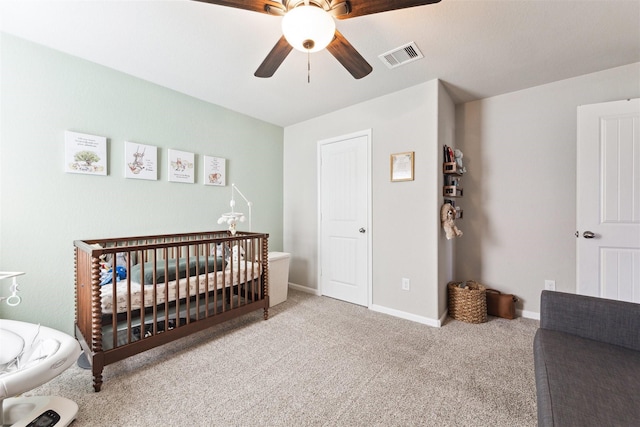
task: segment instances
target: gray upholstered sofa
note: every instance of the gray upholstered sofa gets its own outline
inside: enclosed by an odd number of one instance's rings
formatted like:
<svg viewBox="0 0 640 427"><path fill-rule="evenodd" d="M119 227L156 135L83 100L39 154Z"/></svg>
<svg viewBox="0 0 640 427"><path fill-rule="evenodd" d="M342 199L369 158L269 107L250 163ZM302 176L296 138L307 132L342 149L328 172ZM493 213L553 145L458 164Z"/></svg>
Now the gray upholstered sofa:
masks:
<svg viewBox="0 0 640 427"><path fill-rule="evenodd" d="M640 426L640 304L629 303L557 292L543 291L541 298L541 312L540 327L534 339L534 354L539 426Z"/></svg>

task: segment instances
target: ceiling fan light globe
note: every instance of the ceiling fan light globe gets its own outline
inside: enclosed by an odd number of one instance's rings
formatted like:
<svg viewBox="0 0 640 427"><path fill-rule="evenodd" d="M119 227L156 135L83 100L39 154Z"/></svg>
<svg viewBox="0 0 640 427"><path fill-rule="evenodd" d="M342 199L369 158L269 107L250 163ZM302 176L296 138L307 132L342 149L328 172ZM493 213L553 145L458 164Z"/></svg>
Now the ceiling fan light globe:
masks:
<svg viewBox="0 0 640 427"><path fill-rule="evenodd" d="M298 6L286 13L282 21L282 31L288 43L295 49L300 51L313 53L322 50L333 40L336 28L334 19L326 12L322 9L315 6Z"/></svg>

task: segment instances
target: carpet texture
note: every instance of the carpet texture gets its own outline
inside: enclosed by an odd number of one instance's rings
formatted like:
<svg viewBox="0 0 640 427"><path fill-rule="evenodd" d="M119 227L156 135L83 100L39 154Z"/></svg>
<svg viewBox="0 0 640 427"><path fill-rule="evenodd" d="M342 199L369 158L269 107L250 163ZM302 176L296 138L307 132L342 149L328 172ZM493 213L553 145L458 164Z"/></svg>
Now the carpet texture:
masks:
<svg viewBox="0 0 640 427"><path fill-rule="evenodd" d="M102 392L93 393L91 371L74 366L55 379L24 395L59 395L76 401L80 409L73 427L96 426L146 426L158 424L168 426L536 426L536 407L532 344L538 321L527 319L506 320L492 317L484 324L468 324L450 319L438 329L372 311L359 306L291 290L288 300L270 309L270 320L262 321L262 310L106 367Z"/></svg>

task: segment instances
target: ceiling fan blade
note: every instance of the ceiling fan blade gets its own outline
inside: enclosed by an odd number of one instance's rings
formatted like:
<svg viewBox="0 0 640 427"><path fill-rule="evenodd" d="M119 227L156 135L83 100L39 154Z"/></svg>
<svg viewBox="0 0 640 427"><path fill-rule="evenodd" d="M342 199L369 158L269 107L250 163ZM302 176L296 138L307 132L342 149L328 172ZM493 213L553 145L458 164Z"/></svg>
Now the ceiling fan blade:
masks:
<svg viewBox="0 0 640 427"><path fill-rule="evenodd" d="M269 14L283 15L286 11L286 9L281 2L270 0L193 0L196 1L230 7L240 9Z"/></svg>
<svg viewBox="0 0 640 427"><path fill-rule="evenodd" d="M346 39L340 32L336 30L334 39L326 48L352 75L354 78L359 79L364 77L372 71L372 67Z"/></svg>
<svg viewBox="0 0 640 427"><path fill-rule="evenodd" d="M442 0L349 0L350 6L350 12L347 14L342 14L336 15L336 18L341 19L345 19L394 10L414 7L437 3Z"/></svg>
<svg viewBox="0 0 640 427"><path fill-rule="evenodd" d="M258 68L254 74L256 77L267 78L272 76L293 48L291 46L286 40L284 36L282 36Z"/></svg>

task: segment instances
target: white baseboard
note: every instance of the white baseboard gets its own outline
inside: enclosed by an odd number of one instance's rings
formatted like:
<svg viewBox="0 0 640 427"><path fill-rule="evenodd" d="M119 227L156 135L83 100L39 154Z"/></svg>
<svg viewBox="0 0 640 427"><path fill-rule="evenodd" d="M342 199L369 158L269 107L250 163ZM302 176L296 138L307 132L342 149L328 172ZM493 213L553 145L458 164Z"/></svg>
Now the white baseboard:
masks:
<svg viewBox="0 0 640 427"><path fill-rule="evenodd" d="M540 320L540 313L516 309L516 313L525 318L537 320Z"/></svg>
<svg viewBox="0 0 640 427"><path fill-rule="evenodd" d="M374 311L386 314L403 319L412 321L434 327L440 327L442 324L446 316L446 312L440 320L433 319L393 309L373 304L368 308Z"/></svg>
<svg viewBox="0 0 640 427"><path fill-rule="evenodd" d="M445 311L441 318L437 320L393 309L377 305L372 305L368 308L374 311L416 322L430 326L436 327L440 327L443 323L447 315L447 311ZM311 288L290 282L288 282L289 288L308 293L318 296L322 296L320 290Z"/></svg>
<svg viewBox="0 0 640 427"><path fill-rule="evenodd" d="M288 282L288 287L296 290L312 294L317 296L321 296L320 290L311 288L301 285L290 282Z"/></svg>
<svg viewBox="0 0 640 427"><path fill-rule="evenodd" d="M448 309L446 309L442 315L439 320L440 324L440 326L443 325L448 315Z"/></svg>
<svg viewBox="0 0 640 427"><path fill-rule="evenodd" d="M382 313L434 327L441 327L444 323L448 315L448 309L443 313L439 319L434 319L416 315L398 310L393 309L373 304L368 308L374 311ZM288 286L293 289L318 296L322 296L320 290L297 284L288 281ZM516 314L524 318L540 320L540 314L541 313L517 309Z"/></svg>

